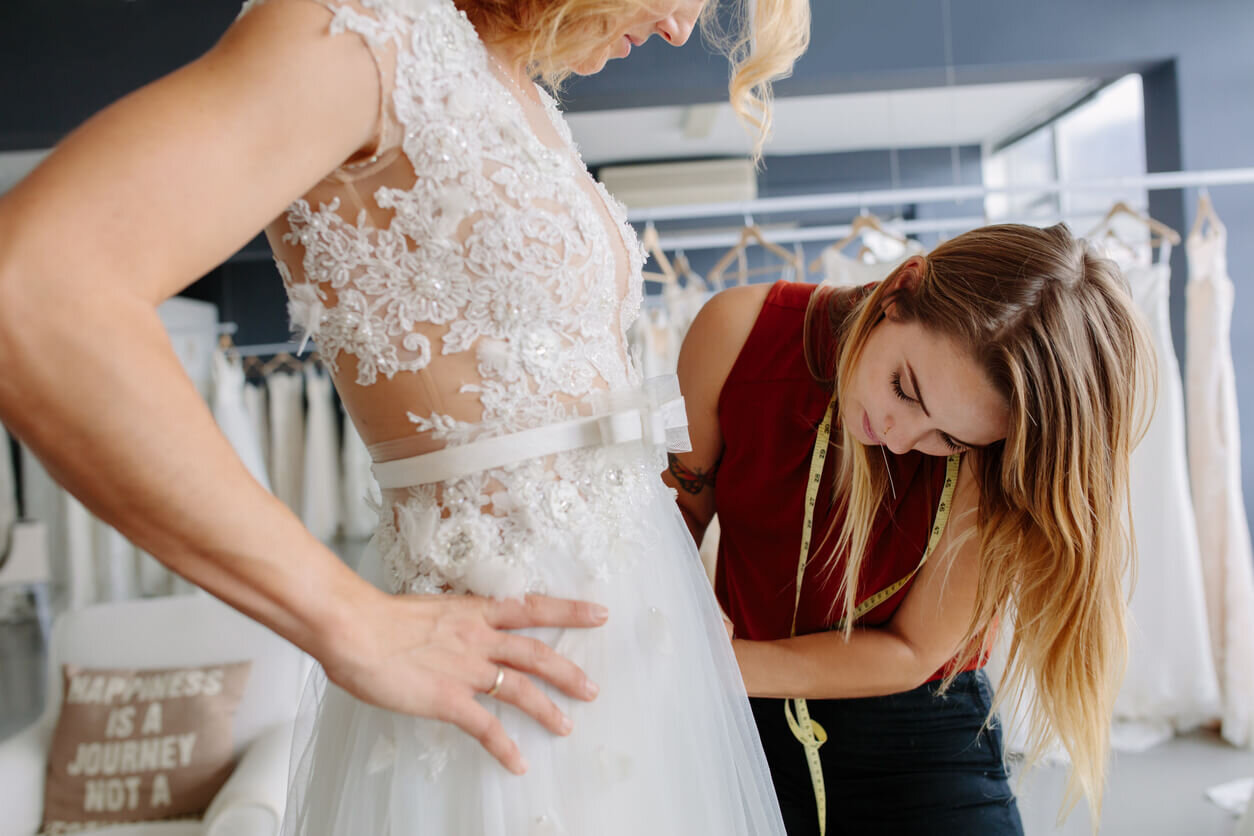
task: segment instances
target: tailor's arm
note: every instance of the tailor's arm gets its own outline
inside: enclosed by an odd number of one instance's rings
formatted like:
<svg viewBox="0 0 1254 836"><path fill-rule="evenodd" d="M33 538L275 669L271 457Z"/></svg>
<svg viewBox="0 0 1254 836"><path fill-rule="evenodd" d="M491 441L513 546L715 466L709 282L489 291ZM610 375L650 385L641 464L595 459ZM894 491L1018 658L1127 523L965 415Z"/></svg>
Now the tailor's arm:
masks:
<svg viewBox="0 0 1254 836"><path fill-rule="evenodd" d="M827 632L774 641L734 640L733 645L749 695L758 697L831 699L879 696L910 690L924 683L958 653L974 612L979 570L979 536L973 525L977 490L964 458L948 524L937 550L920 571L892 620L880 628L855 629L847 642L841 632Z"/></svg>
<svg viewBox="0 0 1254 836"><path fill-rule="evenodd" d="M669 455L669 467L662 475L663 481L678 492L678 505L698 547L716 510L714 481L725 449L718 417L719 401L724 384L757 318L769 289L766 284L723 291L711 298L698 314L684 339L678 363L678 377L686 408L692 452Z"/></svg>

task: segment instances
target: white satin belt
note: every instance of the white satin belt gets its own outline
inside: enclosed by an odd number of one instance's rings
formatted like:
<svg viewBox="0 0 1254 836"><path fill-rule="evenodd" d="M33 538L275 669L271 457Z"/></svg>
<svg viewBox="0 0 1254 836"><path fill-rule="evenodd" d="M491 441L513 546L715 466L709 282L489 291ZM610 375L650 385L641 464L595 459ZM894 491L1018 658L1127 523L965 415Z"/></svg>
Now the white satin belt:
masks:
<svg viewBox="0 0 1254 836"><path fill-rule="evenodd" d="M575 419L506 435L486 438L408 458L373 464L371 469L381 489L394 489L441 482L543 456L594 446L608 446L640 441L650 446L665 446L670 453L691 451L684 400L679 393L678 379L672 375L648 379L642 389L626 393L610 393L610 402L617 405L605 414Z"/></svg>

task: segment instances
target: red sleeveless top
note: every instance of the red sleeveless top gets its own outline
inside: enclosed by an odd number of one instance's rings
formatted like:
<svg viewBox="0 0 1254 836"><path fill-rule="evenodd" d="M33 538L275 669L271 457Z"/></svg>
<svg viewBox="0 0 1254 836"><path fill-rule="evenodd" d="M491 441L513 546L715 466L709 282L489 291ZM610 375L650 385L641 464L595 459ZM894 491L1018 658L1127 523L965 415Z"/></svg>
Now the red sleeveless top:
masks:
<svg viewBox="0 0 1254 836"><path fill-rule="evenodd" d="M715 589L719 602L733 622L737 636L753 640L788 639L794 604L796 574L802 533L804 496L817 432L832 394L812 377L806 362L802 337L807 306L818 285L780 281L771 288L761 312L721 391L717 411L726 449L715 482L716 507L721 529ZM909 574L917 566L925 550L945 479L946 459L913 452L898 456L885 449L897 495L888 495L872 527L857 598L859 602ZM823 542L837 516L832 500L836 462L829 460L823 474L814 515L814 531L797 618L798 635L830 630L841 617L835 605L844 563L840 556L833 567L827 566L833 542ZM908 585L865 615L858 623L874 627L889 621L912 585ZM861 290L832 290L851 307ZM826 329L827 316L816 319L816 332Z"/></svg>

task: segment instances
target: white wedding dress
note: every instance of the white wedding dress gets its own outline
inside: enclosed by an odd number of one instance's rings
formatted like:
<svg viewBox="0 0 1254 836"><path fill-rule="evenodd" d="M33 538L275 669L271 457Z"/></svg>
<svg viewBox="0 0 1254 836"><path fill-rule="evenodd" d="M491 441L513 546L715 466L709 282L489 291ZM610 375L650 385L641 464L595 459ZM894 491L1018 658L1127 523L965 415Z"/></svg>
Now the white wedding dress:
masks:
<svg viewBox="0 0 1254 836"><path fill-rule="evenodd" d="M900 252L885 260L865 261L860 258L851 258L839 250L827 248L820 255L823 272L822 284L840 287L855 287L885 280L898 267L914 255L922 255L926 251L915 241L911 239L901 247Z"/></svg>
<svg viewBox="0 0 1254 836"><path fill-rule="evenodd" d="M268 470L273 493L299 517L303 510L303 474L305 451L305 420L303 376L295 372L277 371L266 378L270 433L269 453L270 457Z"/></svg>
<svg viewBox="0 0 1254 836"><path fill-rule="evenodd" d="M340 517L343 536L348 539L357 541L369 539L373 534L378 515L375 509L380 504L379 490L371 475L369 452L349 418L345 415L340 449L341 479L341 502Z"/></svg>
<svg viewBox="0 0 1254 836"><path fill-rule="evenodd" d="M601 688L597 701L585 704L545 689L574 722L573 735L557 738L507 703L481 696L530 762L526 776L509 775L475 741L452 726L384 711L356 700L316 673L298 729L284 833L469 836L658 836L784 834L782 822L743 686L709 585L671 491L660 481L666 451L686 441L685 418L673 381L644 384L628 356L625 333L640 310L643 253L620 208L589 178L554 102L538 88L511 86L453 0L270 0L319 3L331 11L331 35L361 38L374 56L383 92L377 146L324 179L267 229L297 327L317 340L319 352L372 456L383 499L373 543L357 570L387 593L475 593L504 597L537 592L607 604L611 619L599 630L529 630L584 669Z"/></svg>
<svg viewBox="0 0 1254 836"><path fill-rule="evenodd" d="M1117 749L1138 751L1215 719L1219 714L1219 688L1212 654L1202 569L1185 452L1184 403L1180 372L1171 338L1169 310L1170 254L1164 250L1154 264L1123 259L1122 268L1152 338L1157 357L1157 405L1145 435L1132 454L1130 466L1131 506L1137 553L1136 581L1130 602L1129 657L1127 671L1115 705L1113 744Z"/></svg>
<svg viewBox="0 0 1254 836"><path fill-rule="evenodd" d="M1187 241L1190 273L1187 289L1187 379L1186 393L1190 474L1212 642L1222 698L1221 727L1224 738L1236 746L1254 747L1254 555L1242 489L1240 428L1231 342L1234 285L1227 272L1227 231L1213 227L1205 234L1193 233Z"/></svg>
<svg viewBox="0 0 1254 836"><path fill-rule="evenodd" d="M258 443L263 471L267 478L266 484L270 485L273 480L269 470L271 461L270 448L269 409L267 390L264 381L255 383L244 382L242 396L243 404L253 430L252 434Z"/></svg>
<svg viewBox="0 0 1254 836"><path fill-rule="evenodd" d="M330 543L339 531L341 503L339 441L337 436L336 413L331 382L326 375L308 366L305 370L305 397L307 405L304 458L302 474L302 519L311 533L324 543Z"/></svg>
<svg viewBox="0 0 1254 836"><path fill-rule="evenodd" d="M1128 665L1114 708L1111 741L1117 751L1141 752L1220 717L1220 690L1212 648L1198 536L1185 453L1184 401L1180 373L1171 337L1169 244L1164 246L1157 262L1151 263L1149 253L1110 245L1105 254L1119 263L1151 339L1157 359L1157 400L1145 435L1132 453L1130 464L1130 493L1137 565L1129 605ZM1037 708L1035 690L1029 682L1021 691L1006 690L1000 711L1008 752L1026 752L1030 730ZM1003 631L989 661L989 673L995 683L1004 674L1010 636ZM1044 754L1050 762L1066 762L1069 758L1057 740Z"/></svg>
<svg viewBox="0 0 1254 836"><path fill-rule="evenodd" d="M257 424L246 403L247 386L242 366L237 358L232 358L222 351L215 351L212 360L213 393L210 402L216 422L252 476L267 490L271 489L268 472L260 439L257 435Z"/></svg>

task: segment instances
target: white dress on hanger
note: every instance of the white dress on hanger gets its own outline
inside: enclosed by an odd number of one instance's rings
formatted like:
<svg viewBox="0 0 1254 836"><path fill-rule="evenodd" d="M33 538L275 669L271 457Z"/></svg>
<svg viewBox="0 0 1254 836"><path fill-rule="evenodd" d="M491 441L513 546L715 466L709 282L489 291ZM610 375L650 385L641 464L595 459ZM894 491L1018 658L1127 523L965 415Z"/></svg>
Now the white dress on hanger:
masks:
<svg viewBox="0 0 1254 836"><path fill-rule="evenodd" d="M631 360L624 334L640 310L643 254L621 208L588 176L554 101L538 87L506 84L466 15L450 0L317 0L333 12L331 31L359 37L376 58L383 87L379 152L318 182L267 229L296 324L312 338L372 453L386 508L356 571L387 593L519 595L537 592L604 603L612 615L598 630L525 630L583 668L601 689L594 703L572 700L538 683L575 724L570 737L556 737L512 706L481 694L479 703L499 720L531 764L524 776L509 775L473 738L445 723L391 713L359 701L317 674L296 737L292 788L283 822L286 836L405 834L409 836L784 836L783 823L740 675L709 584L671 491L661 481L666 452L687 437L675 382L645 384Z"/></svg>
<svg viewBox="0 0 1254 836"><path fill-rule="evenodd" d="M1130 602L1129 659L1125 680L1116 701L1112 745L1125 750L1139 751L1163 741L1175 733L1189 730L1218 717L1220 700L1211 644L1196 526L1191 500L1185 450L1184 403L1179 369L1171 338L1169 311L1169 246L1164 246L1159 262L1121 264L1136 303L1149 330L1157 356L1158 400L1147 432L1131 456L1130 475L1132 516L1137 552L1136 582Z"/></svg>
<svg viewBox="0 0 1254 836"><path fill-rule="evenodd" d="M366 540L372 536L378 523L378 509L383 501L370 469L372 463L368 450L350 419L345 413L343 417L343 432L341 454L342 478L342 494L341 529L344 536L351 540Z"/></svg>
<svg viewBox="0 0 1254 836"><path fill-rule="evenodd" d="M96 600L102 602L114 602L140 597L138 570L138 553L134 545L123 535L114 528L101 520L93 517L92 525L95 562Z"/></svg>
<svg viewBox="0 0 1254 836"><path fill-rule="evenodd" d="M137 549L137 572L140 594L145 597L161 597L175 594L176 590L183 590L181 583L185 583L153 556L145 551ZM176 587L176 577L180 584Z"/></svg>
<svg viewBox="0 0 1254 836"><path fill-rule="evenodd" d="M663 304L655 307L646 307L628 332L629 343L643 374L646 378L675 373L682 340L677 324L663 300Z"/></svg>
<svg viewBox="0 0 1254 836"><path fill-rule="evenodd" d="M847 256L842 252L829 247L820 254L824 276L820 284L844 287L861 286L886 279L894 270L912 256L924 253L924 249L914 240L910 238L899 256L885 261L865 261Z"/></svg>
<svg viewBox="0 0 1254 836"><path fill-rule="evenodd" d="M271 374L267 379L267 391L271 432L270 447L270 471L273 493L299 516L303 510L302 498L304 455L304 429L303 382L300 374L279 371Z"/></svg>
<svg viewBox="0 0 1254 836"><path fill-rule="evenodd" d="M11 530L18 517L17 486L9 436L3 425L0 425L0 551L8 543ZM24 605L25 591L0 587L0 621L4 621L19 614L25 615L26 609Z"/></svg>
<svg viewBox="0 0 1254 836"><path fill-rule="evenodd" d="M83 607L95 601L97 594L93 526L93 517L76 499L58 485L48 474L39 460L27 448L21 447L22 502L25 518L43 521L47 527L50 572L52 580L52 605L54 614Z"/></svg>
<svg viewBox="0 0 1254 836"><path fill-rule="evenodd" d="M1145 436L1131 456L1130 479L1132 518L1137 547L1136 582L1130 604L1128 669L1115 705L1112 746L1121 751L1142 751L1219 716L1219 689L1213 659L1197 534L1186 466L1182 385L1171 338L1169 317L1170 247L1166 246L1155 264L1111 242L1106 255L1119 262L1150 335L1157 358L1157 404ZM1007 751L1024 753L1035 706L1036 692L1029 681L1021 692L1004 693L1001 713ZM1005 668L1009 635L1003 630L987 665L992 681L998 682ZM1048 762L1067 762L1066 751L1056 743L1044 755Z"/></svg>
<svg viewBox="0 0 1254 836"><path fill-rule="evenodd" d="M322 542L329 542L336 536L339 525L340 499L340 473L336 418L331 380L310 366L305 370L307 411L306 418L301 517L307 528Z"/></svg>
<svg viewBox="0 0 1254 836"><path fill-rule="evenodd" d="M12 526L18 518L17 485L12 454L12 443L6 429L0 424L0 541L5 541Z"/></svg>
<svg viewBox="0 0 1254 836"><path fill-rule="evenodd" d="M56 594L62 592L67 580L65 571L66 531L64 491L49 475L38 458L23 444L19 449L21 476L21 503L25 519L42 521L46 527L50 569Z"/></svg>
<svg viewBox="0 0 1254 836"><path fill-rule="evenodd" d="M253 434L257 441L267 479L266 485L273 485L273 476L270 472L271 455L270 446L269 412L267 391L264 383L246 383L243 388L243 403L253 428Z"/></svg>
<svg viewBox="0 0 1254 836"><path fill-rule="evenodd" d="M1192 235L1187 242L1190 272L1187 288L1187 408L1190 473L1208 610L1210 633L1222 696L1221 727L1224 738L1236 746L1254 746L1254 557L1243 497L1239 421L1230 337L1234 290L1226 262L1226 231L1213 227L1208 235Z"/></svg>
<svg viewBox="0 0 1254 836"><path fill-rule="evenodd" d="M677 283L669 283L664 286L662 294L674 331L681 345L692 323L712 294L704 285L702 280L690 274L685 285L681 286Z"/></svg>
<svg viewBox="0 0 1254 836"><path fill-rule="evenodd" d="M219 350L214 352L212 360L212 376L213 382L212 411L220 428L251 475L266 489L270 491L270 483L254 421L245 403L245 385L243 369L238 360Z"/></svg>
<svg viewBox="0 0 1254 836"><path fill-rule="evenodd" d="M78 609L96 602L98 590L96 571L95 543L93 529L96 520L79 500L64 490L59 490L61 500L64 504L65 536L65 552L61 556L67 592L66 605L68 609Z"/></svg>

